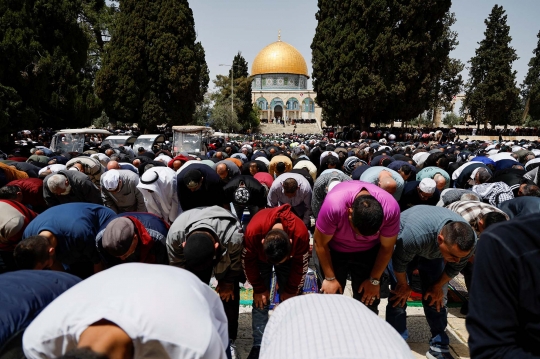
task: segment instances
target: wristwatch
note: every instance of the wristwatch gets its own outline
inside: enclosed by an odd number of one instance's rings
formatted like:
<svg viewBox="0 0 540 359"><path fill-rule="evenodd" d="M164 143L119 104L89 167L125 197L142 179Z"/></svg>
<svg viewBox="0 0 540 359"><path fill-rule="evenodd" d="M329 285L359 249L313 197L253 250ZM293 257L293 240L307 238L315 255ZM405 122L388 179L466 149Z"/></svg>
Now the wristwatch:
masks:
<svg viewBox="0 0 540 359"><path fill-rule="evenodd" d="M372 277L370 277L369 280L371 284L375 286L380 285L380 280L378 279L376 279Z"/></svg>

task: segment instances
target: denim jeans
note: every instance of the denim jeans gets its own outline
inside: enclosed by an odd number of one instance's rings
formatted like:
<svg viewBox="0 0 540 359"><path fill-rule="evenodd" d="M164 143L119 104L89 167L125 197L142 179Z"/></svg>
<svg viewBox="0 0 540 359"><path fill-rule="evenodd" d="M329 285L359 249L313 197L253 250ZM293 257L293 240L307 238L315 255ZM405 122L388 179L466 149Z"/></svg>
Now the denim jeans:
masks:
<svg viewBox="0 0 540 359"><path fill-rule="evenodd" d="M443 305L438 313L435 306L429 306L430 297L427 301L422 297L422 303L427 321L431 331L430 349L439 352L448 352L449 339L445 331L447 324L447 306L446 308L448 284L444 284L443 289L444 296ZM408 281L411 282L412 277L412 273L415 269L419 270L421 282L422 295L439 279L444 270L445 264L443 259L428 259L421 257L416 257L409 265L406 270ZM407 303L402 307L399 306L393 307L391 301L394 295L391 292L386 310L386 321L394 327L401 335L405 340L409 337L406 322L406 313ZM393 269L391 260L388 267L390 276L391 290L395 289L397 282Z"/></svg>
<svg viewBox="0 0 540 359"><path fill-rule="evenodd" d="M259 261L258 264L260 274L262 279L269 289L272 276L272 267L274 267L276 274L278 286L278 292L281 294L288 281L291 268L291 261L289 260L282 264L273 265ZM267 303L263 309L258 308L257 309L253 303L252 316L253 346L261 346L264 331L269 319L268 315L269 311L269 303Z"/></svg>

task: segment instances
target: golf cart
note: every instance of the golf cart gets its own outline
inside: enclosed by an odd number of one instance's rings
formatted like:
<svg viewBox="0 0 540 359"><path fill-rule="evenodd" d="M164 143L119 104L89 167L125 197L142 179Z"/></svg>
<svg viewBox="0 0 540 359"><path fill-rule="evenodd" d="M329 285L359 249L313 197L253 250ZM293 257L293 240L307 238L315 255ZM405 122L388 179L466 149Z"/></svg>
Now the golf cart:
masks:
<svg viewBox="0 0 540 359"><path fill-rule="evenodd" d="M84 128L82 129L64 129L57 132L52 138L50 148L53 152L62 153L82 153L89 149L85 147L85 143L89 142L92 135L102 135L103 137L113 134L108 131L99 129Z"/></svg>
<svg viewBox="0 0 540 359"><path fill-rule="evenodd" d="M209 137L213 134L214 130L210 127L200 126L172 126L173 136L173 145L172 154L175 156L182 152L198 156L204 156L207 152L207 146Z"/></svg>
<svg viewBox="0 0 540 359"><path fill-rule="evenodd" d="M165 142L166 138L164 134L150 134L148 135L140 135L136 140L133 145L133 150L136 151L141 147L148 151L154 151L154 146L162 147L160 146Z"/></svg>
<svg viewBox="0 0 540 359"><path fill-rule="evenodd" d="M113 148L117 148L121 146L132 148L135 142L138 137L133 135L112 135L114 136L109 136L103 140L102 145L102 146L107 144L111 146Z"/></svg>

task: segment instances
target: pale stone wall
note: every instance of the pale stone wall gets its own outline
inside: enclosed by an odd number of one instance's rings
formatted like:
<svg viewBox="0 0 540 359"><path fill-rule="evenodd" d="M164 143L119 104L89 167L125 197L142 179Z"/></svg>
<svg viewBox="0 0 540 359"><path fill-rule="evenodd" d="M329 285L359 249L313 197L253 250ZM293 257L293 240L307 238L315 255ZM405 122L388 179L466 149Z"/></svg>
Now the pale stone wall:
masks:
<svg viewBox="0 0 540 359"><path fill-rule="evenodd" d="M315 102L316 93L311 90L284 91L265 91L257 90L252 92L252 103L256 104L258 99L263 98L267 101L268 107L266 110L261 110L260 119L271 119L275 117L275 113L271 107L272 100L278 98L282 100L284 105L283 112L283 118L287 117L291 119L295 118L312 119L316 119L319 129L321 126L322 109ZM303 106L303 101L307 98L311 98L315 105L314 112L305 112ZM297 99L299 103L299 109L295 110L287 110L286 107L287 101L293 98Z"/></svg>

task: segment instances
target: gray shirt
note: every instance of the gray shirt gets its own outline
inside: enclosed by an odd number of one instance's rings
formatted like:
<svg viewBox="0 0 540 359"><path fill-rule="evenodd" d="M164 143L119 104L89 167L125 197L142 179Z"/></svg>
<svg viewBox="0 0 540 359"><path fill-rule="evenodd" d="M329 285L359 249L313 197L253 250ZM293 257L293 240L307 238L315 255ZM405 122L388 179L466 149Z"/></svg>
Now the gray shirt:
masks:
<svg viewBox="0 0 540 359"><path fill-rule="evenodd" d="M268 193L268 207L277 207L286 204L290 204L298 215L298 216L302 218L304 223L309 226L312 210L311 206L312 194L311 186L303 175L294 173L284 173L275 179ZM294 197L290 198L285 195L282 185L285 180L290 178L295 179L298 184L298 188Z"/></svg>
<svg viewBox="0 0 540 359"><path fill-rule="evenodd" d="M448 223L454 221L468 223L464 218L448 209L443 207L439 207L424 205L417 205L401 213L400 226L400 230L392 258L392 262L394 270L399 273L406 272L407 266L417 255L427 259L438 259L443 258L439 248L437 238L443 227ZM457 263L446 263L444 271L451 278L455 277L465 266L470 256L474 253L473 249L469 255L463 258Z"/></svg>
<svg viewBox="0 0 540 359"><path fill-rule="evenodd" d="M101 195L104 205L112 210L116 213L131 212L147 212L147 211L143 195L137 187L139 180L139 176L130 170L118 170L120 179L122 183L120 190L114 193L107 191L102 184L101 187Z"/></svg>
<svg viewBox="0 0 540 359"><path fill-rule="evenodd" d="M174 222L169 230L167 237L167 248L170 264L181 268L185 268L185 261L183 251L183 244L190 233L197 230L209 230L215 234L220 244L218 250L220 253L220 258L214 269L214 275L218 280L233 281L242 271L241 255L243 248L243 233L241 224L238 221L237 217L227 210L217 206L195 208L182 213Z"/></svg>

